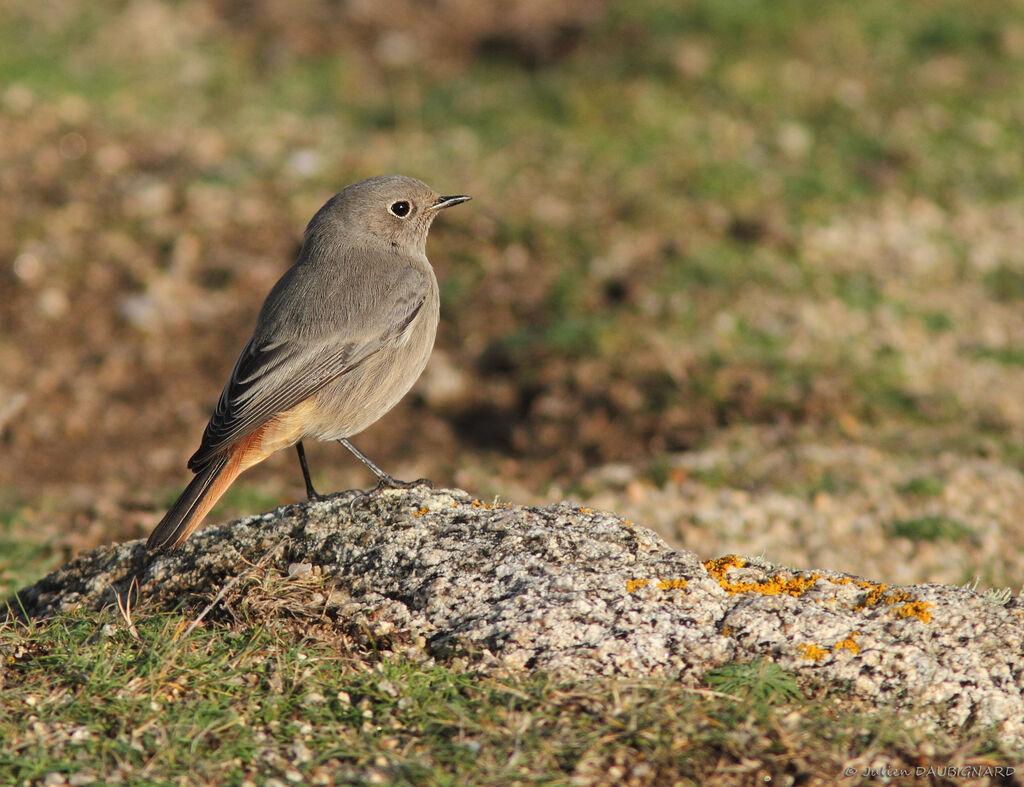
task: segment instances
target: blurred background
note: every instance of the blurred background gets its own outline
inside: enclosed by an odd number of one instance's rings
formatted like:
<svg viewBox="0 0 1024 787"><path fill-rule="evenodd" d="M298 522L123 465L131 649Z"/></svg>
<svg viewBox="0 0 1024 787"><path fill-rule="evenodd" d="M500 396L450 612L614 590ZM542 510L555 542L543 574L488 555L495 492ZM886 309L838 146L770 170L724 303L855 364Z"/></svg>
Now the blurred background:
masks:
<svg viewBox="0 0 1024 787"><path fill-rule="evenodd" d="M1024 6L1020 0L926 1L801 2L797 0L492 0L183 0L5 0L0 30L0 590L34 579L85 547L146 535L191 475L184 468L269 287L294 259L305 223L324 201L348 182L397 171L475 200L437 221L427 248L443 289L442 321L436 349L424 378L400 406L355 442L389 472L463 487L481 498L534 504L563 499L613 510L708 558L736 551L803 568L834 567L889 582L938 581L1020 586L1024 568ZM210 518L218 521L304 498L301 474L291 450L245 474ZM325 491L370 485L368 474L338 445L307 446L317 487Z"/></svg>

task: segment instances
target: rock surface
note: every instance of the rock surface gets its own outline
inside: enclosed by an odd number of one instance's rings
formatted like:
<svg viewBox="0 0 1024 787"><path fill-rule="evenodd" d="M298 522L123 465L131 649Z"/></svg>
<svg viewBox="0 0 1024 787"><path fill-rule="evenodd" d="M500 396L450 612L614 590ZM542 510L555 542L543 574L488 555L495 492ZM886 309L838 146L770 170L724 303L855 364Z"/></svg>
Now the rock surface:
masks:
<svg viewBox="0 0 1024 787"><path fill-rule="evenodd" d="M422 648L434 656L468 652L481 669L544 669L565 680L600 675L664 675L695 684L708 669L733 661L770 658L806 682L877 707L912 711L929 723L950 729L995 726L1008 745L1024 746L1024 603L1020 596L998 600L966 589L937 585L890 586L830 571L797 571L734 555L703 561L691 552L673 550L652 532L610 514L566 505L539 507L487 505L458 490L385 490L350 511L351 492L206 529L170 555L147 556L141 540L88 551L8 602L32 618L80 607L98 609L132 593L134 609L159 610L223 599L246 593L246 578L274 575L282 586L307 590L283 596L277 613L303 617L366 638Z"/></svg>

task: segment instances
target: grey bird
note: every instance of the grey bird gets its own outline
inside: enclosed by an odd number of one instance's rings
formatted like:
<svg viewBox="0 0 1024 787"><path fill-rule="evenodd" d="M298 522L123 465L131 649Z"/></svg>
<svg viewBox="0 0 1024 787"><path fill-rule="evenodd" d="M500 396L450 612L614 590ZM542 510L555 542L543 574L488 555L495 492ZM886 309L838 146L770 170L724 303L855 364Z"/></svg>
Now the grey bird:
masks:
<svg viewBox="0 0 1024 787"><path fill-rule="evenodd" d="M424 251L429 228L440 211L471 199L464 195L442 196L417 179L399 175L374 177L348 186L327 202L309 222L297 261L273 287L261 309L253 335L241 352L189 467L196 475L149 536L148 550L170 550L186 540L234 480L243 472L281 449L296 445L308 495L316 499L302 445L302 439L338 440L377 476L380 486L403 485L384 472L347 440L372 424L398 403L422 373L433 347L439 316L438 282Z"/></svg>

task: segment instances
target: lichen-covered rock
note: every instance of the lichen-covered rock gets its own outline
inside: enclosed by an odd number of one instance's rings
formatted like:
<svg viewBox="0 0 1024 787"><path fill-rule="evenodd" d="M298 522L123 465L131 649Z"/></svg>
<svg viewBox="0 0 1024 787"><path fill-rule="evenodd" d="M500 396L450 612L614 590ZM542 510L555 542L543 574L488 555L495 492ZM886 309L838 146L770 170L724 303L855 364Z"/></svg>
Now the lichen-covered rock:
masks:
<svg viewBox="0 0 1024 787"><path fill-rule="evenodd" d="M728 662L766 656L815 684L880 707L913 709L923 718L948 727L995 726L1009 745L1024 745L1024 606L1019 596L1001 603L965 589L934 585L892 587L829 571L796 571L733 555L701 562L693 553L672 550L651 531L608 514L562 504L537 508L484 504L457 490L420 489L385 491L349 512L350 493L206 529L170 555L147 556L141 541L100 548L81 556L10 600L11 607L34 617L84 606L95 609L132 595L135 609L170 609L185 603L208 604L225 586L258 571L273 571L283 585L317 587L316 593L294 595L294 609L284 594L278 613L302 615L350 633L416 644L433 654L471 653L481 669L544 669L561 678L664 675L695 683L707 670Z"/></svg>

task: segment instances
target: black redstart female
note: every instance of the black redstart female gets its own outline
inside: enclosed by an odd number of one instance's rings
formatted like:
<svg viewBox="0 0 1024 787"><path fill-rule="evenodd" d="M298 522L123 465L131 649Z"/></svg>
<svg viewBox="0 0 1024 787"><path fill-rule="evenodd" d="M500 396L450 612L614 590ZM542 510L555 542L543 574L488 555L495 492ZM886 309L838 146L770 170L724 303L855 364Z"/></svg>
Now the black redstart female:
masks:
<svg viewBox="0 0 1024 787"><path fill-rule="evenodd" d="M318 497L312 485L301 441L306 438L340 441L378 477L378 486L399 485L346 439L364 430L397 404L421 374L431 353L439 317L438 283L424 250L430 225L441 210L471 199L467 195L441 196L419 180L395 175L371 178L346 187L319 210L307 226L298 260L273 287L260 311L253 336L242 350L196 451L187 464L196 476L148 537L148 550L172 549L187 539L239 474L281 449L295 444L309 497Z"/></svg>

